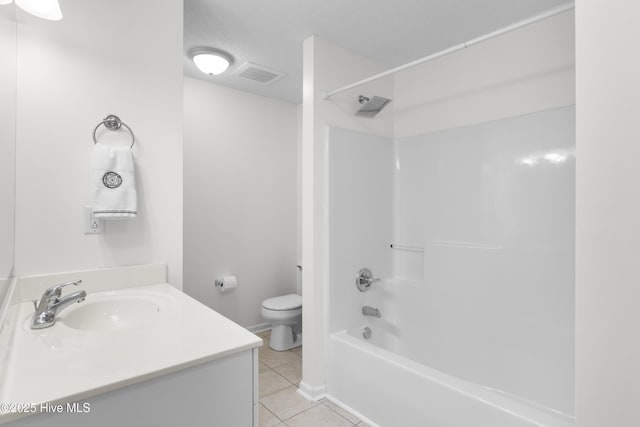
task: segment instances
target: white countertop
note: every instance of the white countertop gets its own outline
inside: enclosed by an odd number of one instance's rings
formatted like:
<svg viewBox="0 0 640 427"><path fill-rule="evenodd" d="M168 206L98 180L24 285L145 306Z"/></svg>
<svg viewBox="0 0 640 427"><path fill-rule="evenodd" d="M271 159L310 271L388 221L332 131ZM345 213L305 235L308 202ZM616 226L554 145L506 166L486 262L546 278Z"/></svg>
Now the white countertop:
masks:
<svg viewBox="0 0 640 427"><path fill-rule="evenodd" d="M30 320L34 311L33 304L24 302L19 305L17 313L18 319L10 351L4 383L0 392L0 402L27 403L38 405L45 402L62 403L86 399L92 396L262 345L260 338L168 284L153 285L87 294L86 303L114 296L134 298L147 295L154 301L159 301L157 308L158 316L152 321L116 330L97 330L75 329L64 321L85 303L74 304L61 312L55 325L49 328L38 330L30 330ZM0 413L0 424L24 415L22 414Z"/></svg>

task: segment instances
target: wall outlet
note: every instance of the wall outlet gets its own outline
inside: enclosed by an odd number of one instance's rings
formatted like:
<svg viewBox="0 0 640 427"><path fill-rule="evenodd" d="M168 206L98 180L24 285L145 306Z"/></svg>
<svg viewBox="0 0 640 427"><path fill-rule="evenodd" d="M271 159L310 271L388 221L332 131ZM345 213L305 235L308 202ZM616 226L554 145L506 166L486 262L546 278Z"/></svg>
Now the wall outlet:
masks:
<svg viewBox="0 0 640 427"><path fill-rule="evenodd" d="M105 224L104 219L95 218L92 211L92 207L88 206L84 206L84 234L100 234L104 233L105 229Z"/></svg>

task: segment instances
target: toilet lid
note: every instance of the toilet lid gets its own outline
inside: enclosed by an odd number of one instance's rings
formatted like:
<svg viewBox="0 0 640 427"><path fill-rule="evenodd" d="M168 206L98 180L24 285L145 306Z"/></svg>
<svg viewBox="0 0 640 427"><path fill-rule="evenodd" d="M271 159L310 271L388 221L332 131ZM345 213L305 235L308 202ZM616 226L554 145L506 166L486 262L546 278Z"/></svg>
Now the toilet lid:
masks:
<svg viewBox="0 0 640 427"><path fill-rule="evenodd" d="M287 295L270 298L264 301L263 301L262 305L265 309L277 311L281 311L297 309L302 306L302 296L295 294L289 294Z"/></svg>

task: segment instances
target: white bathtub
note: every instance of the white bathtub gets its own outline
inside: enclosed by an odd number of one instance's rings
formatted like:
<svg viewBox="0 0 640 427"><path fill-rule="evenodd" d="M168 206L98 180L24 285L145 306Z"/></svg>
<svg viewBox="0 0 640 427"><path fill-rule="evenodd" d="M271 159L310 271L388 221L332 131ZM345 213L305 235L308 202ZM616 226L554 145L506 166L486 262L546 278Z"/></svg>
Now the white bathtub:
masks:
<svg viewBox="0 0 640 427"><path fill-rule="evenodd" d="M380 426L387 427L526 427L540 426L555 427L572 427L575 423L571 416L532 405L526 402L441 372L375 345L361 338L362 329L332 333L329 339L329 361L327 391L329 398Z"/></svg>

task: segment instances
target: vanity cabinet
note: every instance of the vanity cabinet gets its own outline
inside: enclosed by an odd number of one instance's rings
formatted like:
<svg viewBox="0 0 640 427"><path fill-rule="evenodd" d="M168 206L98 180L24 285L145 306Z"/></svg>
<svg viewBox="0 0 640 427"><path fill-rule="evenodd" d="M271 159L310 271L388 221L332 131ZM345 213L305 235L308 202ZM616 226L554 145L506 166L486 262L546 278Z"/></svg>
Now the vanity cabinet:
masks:
<svg viewBox="0 0 640 427"><path fill-rule="evenodd" d="M158 264L69 273L42 278L38 276L17 278L10 313L5 316L7 327L0 329L0 340L6 335L9 343L7 354L0 358L0 423L12 427L111 427L115 426L166 427L184 426L195 427L257 427L258 401L258 349L263 343L259 337L168 284L164 283L166 266ZM74 304L58 314L55 325L44 329L30 329L34 309L31 301L42 294L47 284L70 282L73 277L82 279L88 297L80 304ZM6 404L21 405L11 409Z"/></svg>
<svg viewBox="0 0 640 427"><path fill-rule="evenodd" d="M245 427L257 426L257 349L251 349L134 384L71 403L62 403L62 413L49 412L33 415L5 424L9 427L110 427L116 426L165 427L187 426L192 427ZM51 411L58 408L52 403Z"/></svg>

